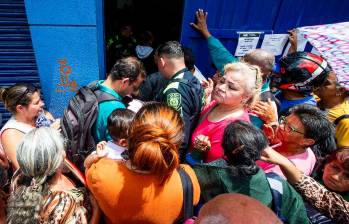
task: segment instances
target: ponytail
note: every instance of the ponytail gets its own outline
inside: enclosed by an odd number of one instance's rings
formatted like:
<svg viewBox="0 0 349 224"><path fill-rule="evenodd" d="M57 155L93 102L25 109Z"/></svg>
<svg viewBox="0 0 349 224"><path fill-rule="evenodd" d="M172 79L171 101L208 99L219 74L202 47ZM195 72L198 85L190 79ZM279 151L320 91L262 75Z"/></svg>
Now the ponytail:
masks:
<svg viewBox="0 0 349 224"><path fill-rule="evenodd" d="M35 223L39 223L40 217L40 213L43 205L44 195L46 195L48 191L48 185L46 181L46 177L38 178L32 178L25 176L21 173L21 174L14 178L19 187L14 187L12 191L8 200L7 211L7 223L12 224ZM21 172L20 170L16 172Z"/></svg>
<svg viewBox="0 0 349 224"><path fill-rule="evenodd" d="M153 174L158 175L162 179L166 179L174 170L179 165L178 150L178 146L169 141L168 136L162 128L155 127L152 125L142 125L135 128L133 133L130 137L129 149L130 153L130 158L133 165L142 170L147 171Z"/></svg>

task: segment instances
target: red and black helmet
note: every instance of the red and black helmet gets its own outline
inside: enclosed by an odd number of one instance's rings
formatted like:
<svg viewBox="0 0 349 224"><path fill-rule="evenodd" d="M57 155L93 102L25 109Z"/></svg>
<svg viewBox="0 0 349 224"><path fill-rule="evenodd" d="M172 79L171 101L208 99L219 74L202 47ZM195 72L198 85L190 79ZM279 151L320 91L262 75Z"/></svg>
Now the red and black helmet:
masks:
<svg viewBox="0 0 349 224"><path fill-rule="evenodd" d="M279 63L280 65L280 77L276 84L278 89L285 90L290 90L298 92L311 92L313 88L321 86L324 82L329 74L330 68L326 60L319 56L308 52L297 52L288 55L280 59Z"/></svg>

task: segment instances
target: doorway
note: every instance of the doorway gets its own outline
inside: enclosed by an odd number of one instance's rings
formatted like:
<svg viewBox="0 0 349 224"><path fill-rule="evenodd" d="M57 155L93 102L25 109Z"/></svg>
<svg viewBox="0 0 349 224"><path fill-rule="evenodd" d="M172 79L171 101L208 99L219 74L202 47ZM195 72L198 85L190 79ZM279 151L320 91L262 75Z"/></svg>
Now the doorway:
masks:
<svg viewBox="0 0 349 224"><path fill-rule="evenodd" d="M104 5L105 31L105 38L106 42L117 35L122 27L126 25L132 27L134 37L137 41L140 33L147 30L152 31L154 38L154 42L152 47L155 49L160 44L166 41L173 40L179 40L180 36L184 0L170 0L166 1L160 0L105 0ZM107 60L107 72L109 72L116 59L114 56L109 53L107 48L106 62Z"/></svg>

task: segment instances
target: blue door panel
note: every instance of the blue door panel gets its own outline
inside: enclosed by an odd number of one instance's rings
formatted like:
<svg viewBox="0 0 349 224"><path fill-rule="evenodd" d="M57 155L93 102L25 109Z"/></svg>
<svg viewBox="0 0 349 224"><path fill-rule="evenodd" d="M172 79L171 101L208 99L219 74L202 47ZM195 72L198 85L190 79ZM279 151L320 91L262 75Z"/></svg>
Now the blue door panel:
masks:
<svg viewBox="0 0 349 224"><path fill-rule="evenodd" d="M196 64L206 77L212 75L214 71L211 66L211 61L209 56L206 42L201 35L188 25L195 20L195 11L200 8L209 12L208 17L208 26L211 34L220 40L233 55L237 46L238 36L238 32L245 31L258 31L262 32L257 48L261 46L264 34L273 33L286 33L288 29L302 26L322 24L349 21L349 1L345 0L263 0L246 0L242 1L236 0L187 0L184 5L184 9L182 25L181 41L184 45L193 49L196 57Z"/></svg>
<svg viewBox="0 0 349 224"><path fill-rule="evenodd" d="M1 0L0 3L0 87L8 87L20 82L32 83L40 87L39 76L31 39L30 32L25 11L24 0ZM5 109L2 103L0 105L0 111L2 119L0 122L0 127L10 118L11 114Z"/></svg>
<svg viewBox="0 0 349 224"><path fill-rule="evenodd" d="M349 1L345 0L334 0L330 1L326 0L283 0L282 4L279 10L280 12L274 28L275 33L285 33L288 29L296 27L316 25L334 23L349 21Z"/></svg>

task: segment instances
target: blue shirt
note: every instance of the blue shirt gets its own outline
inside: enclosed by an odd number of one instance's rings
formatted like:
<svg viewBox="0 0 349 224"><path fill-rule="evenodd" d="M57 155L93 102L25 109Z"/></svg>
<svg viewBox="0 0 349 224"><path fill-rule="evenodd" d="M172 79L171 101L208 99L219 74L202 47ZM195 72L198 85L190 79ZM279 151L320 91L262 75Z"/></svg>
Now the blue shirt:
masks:
<svg viewBox="0 0 349 224"><path fill-rule="evenodd" d="M279 114L282 114L287 113L288 109L294 106L302 104L308 104L316 106L316 102L315 98L311 95L305 97L300 99L288 100L290 99L285 99L281 91L278 91L275 96L280 102L280 107Z"/></svg>

